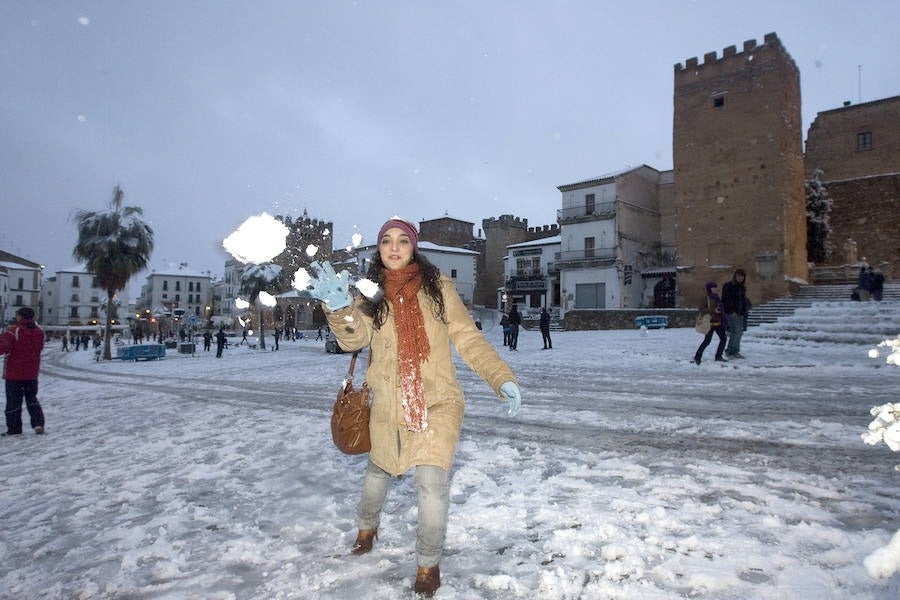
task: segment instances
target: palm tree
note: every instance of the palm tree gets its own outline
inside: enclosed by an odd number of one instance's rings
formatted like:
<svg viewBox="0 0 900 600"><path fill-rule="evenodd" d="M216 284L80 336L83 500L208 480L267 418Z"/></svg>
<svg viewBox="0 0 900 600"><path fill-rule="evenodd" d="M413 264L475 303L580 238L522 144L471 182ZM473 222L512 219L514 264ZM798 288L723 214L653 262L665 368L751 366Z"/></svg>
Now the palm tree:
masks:
<svg viewBox="0 0 900 600"><path fill-rule="evenodd" d="M248 300L251 306L257 305L259 324L259 349L265 349L264 324L264 306L259 300L260 292L265 291L278 279L282 271L281 266L271 262L267 263L250 265L244 269L242 276L242 291L248 295Z"/></svg>
<svg viewBox="0 0 900 600"><path fill-rule="evenodd" d="M97 278L99 286L107 292L107 306L113 306L115 294L126 286L131 277L147 267L153 248L153 231L141 218L143 212L140 207L122 207L124 193L120 186L116 186L107 211L78 211L75 218L78 230L78 240L73 251L74 258L85 263L86 269ZM109 310L107 315L103 355L104 360L111 360L111 321Z"/></svg>

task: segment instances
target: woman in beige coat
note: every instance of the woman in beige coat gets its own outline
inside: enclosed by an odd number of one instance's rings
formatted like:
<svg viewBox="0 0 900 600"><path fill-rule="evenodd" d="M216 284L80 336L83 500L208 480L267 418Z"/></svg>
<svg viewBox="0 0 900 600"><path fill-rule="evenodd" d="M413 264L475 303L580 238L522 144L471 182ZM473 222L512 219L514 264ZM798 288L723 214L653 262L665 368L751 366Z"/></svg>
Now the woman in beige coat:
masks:
<svg viewBox="0 0 900 600"><path fill-rule="evenodd" d="M418 566L414 590L430 598L440 585L439 563L445 538L449 500L449 473L462 423L465 400L457 380L451 354L451 341L464 361L509 405L509 415L516 415L521 405L521 395L512 371L476 327L450 279L444 276L418 251L416 227L397 216L384 224L378 234L378 250L366 278L378 286L377 293L366 291L371 297L350 298L347 272L336 275L330 264L317 265L319 276L311 281L310 294L324 301L330 327L341 347L348 352L369 347L371 361L365 379L374 392L370 421L372 446L357 516L359 530L352 554L371 552L380 521L380 514L391 480L414 467L418 497L417 558Z"/></svg>

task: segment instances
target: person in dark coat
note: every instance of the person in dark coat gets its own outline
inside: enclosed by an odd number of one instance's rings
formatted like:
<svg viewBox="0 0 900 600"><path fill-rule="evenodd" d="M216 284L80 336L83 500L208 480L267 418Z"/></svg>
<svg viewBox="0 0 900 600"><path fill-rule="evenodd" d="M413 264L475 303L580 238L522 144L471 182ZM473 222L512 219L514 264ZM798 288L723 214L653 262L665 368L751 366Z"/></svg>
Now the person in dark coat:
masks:
<svg viewBox="0 0 900 600"><path fill-rule="evenodd" d="M540 315L540 329L542 336L544 349L552 349L552 343L550 335L550 315L546 308L547 307L542 307Z"/></svg>
<svg viewBox="0 0 900 600"><path fill-rule="evenodd" d="M226 336L224 332L224 328L220 328L215 337L217 344L217 349L216 358L222 358L222 353L226 343Z"/></svg>
<svg viewBox="0 0 900 600"><path fill-rule="evenodd" d="M517 309L516 305L514 304L511 309L508 316L510 329L509 340L509 349L513 351L517 351L517 346L520 324L521 326L521 316Z"/></svg>
<svg viewBox="0 0 900 600"><path fill-rule="evenodd" d="M509 336L510 332L509 319L508 315L505 313L501 313L500 325L503 335L503 345L508 347L509 343Z"/></svg>
<svg viewBox="0 0 900 600"><path fill-rule="evenodd" d="M211 347L212 335L208 330L203 333L204 350L209 351Z"/></svg>
<svg viewBox="0 0 900 600"><path fill-rule="evenodd" d="M723 354L726 343L726 336L724 320L724 308L721 299L713 290L718 285L714 282L708 282L705 287L706 291L705 306L700 309L708 311L711 317L711 326L697 350L693 360L698 366L701 362L702 356L706 348L710 343L714 333L719 336L719 342L716 350L715 357L715 361L725 361Z"/></svg>
<svg viewBox="0 0 900 600"><path fill-rule="evenodd" d="M736 269L734 273L732 279L723 285L722 299L727 337L727 344L724 355L730 358L744 358L740 351L740 343L743 333L746 329L746 322L751 303L747 297L745 284L746 274L743 269Z"/></svg>
<svg viewBox="0 0 900 600"><path fill-rule="evenodd" d="M861 266L858 278L858 287L860 299L862 301L870 301L870 289L872 281L871 274L871 269L865 266Z"/></svg>
<svg viewBox="0 0 900 600"><path fill-rule="evenodd" d="M5 380L6 400L5 414L7 430L2 436L22 435L22 405L24 400L30 417L31 426L36 434L44 434L44 415L37 397L41 352L44 345L44 332L34 321L35 312L32 308L23 306L16 311L16 323L8 328L0 337L0 354L5 355L3 374Z"/></svg>
<svg viewBox="0 0 900 600"><path fill-rule="evenodd" d="M881 301L883 296L884 276L880 270L873 270L870 282L870 294L872 299L876 301Z"/></svg>

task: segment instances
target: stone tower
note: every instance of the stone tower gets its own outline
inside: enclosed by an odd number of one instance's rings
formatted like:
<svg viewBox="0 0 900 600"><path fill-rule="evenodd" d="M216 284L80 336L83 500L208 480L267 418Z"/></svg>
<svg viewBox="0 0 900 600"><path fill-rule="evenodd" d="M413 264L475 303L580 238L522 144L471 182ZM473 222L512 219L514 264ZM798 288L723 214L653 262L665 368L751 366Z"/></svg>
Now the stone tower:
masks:
<svg viewBox="0 0 900 600"><path fill-rule="evenodd" d="M280 285L283 289L289 289L294 273L301 267L308 267L313 260L322 261L331 261L333 256L333 223L310 218L305 209L301 217L293 219L289 216L276 215L275 219L282 222L289 230L286 240L286 249L272 261L281 265L283 269ZM306 250L309 245L316 246L318 250L314 257L307 256Z"/></svg>
<svg viewBox="0 0 900 600"><path fill-rule="evenodd" d="M754 39L744 42L741 53L733 46L725 48L720 59L715 52L707 53L701 65L696 57L674 66L673 158L675 189L675 237L678 250L678 283L681 306L695 307L702 298L705 281L716 281L720 287L730 279L734 269L743 268L747 273L748 296L755 304L788 294L790 280L807 280L804 171L799 70L775 33L769 33L760 46Z"/></svg>

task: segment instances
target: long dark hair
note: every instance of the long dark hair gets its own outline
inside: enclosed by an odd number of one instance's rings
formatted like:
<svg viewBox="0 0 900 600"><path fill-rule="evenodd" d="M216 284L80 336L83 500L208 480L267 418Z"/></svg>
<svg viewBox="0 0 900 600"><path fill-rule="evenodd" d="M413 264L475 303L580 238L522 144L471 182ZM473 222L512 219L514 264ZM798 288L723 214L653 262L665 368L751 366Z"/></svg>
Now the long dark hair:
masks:
<svg viewBox="0 0 900 600"><path fill-rule="evenodd" d="M444 299L441 288L440 271L423 255L414 250L411 262L419 264L423 280L422 286L431 302L431 309L433 316L442 322L446 323ZM389 313L389 305L382 292L373 299L364 296L363 310L372 317L375 327L379 329L385 322ZM380 252L376 249L366 276L370 280L375 283L383 290L385 279L384 272L385 267L381 259Z"/></svg>

